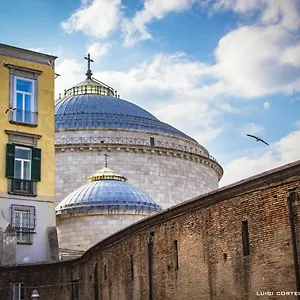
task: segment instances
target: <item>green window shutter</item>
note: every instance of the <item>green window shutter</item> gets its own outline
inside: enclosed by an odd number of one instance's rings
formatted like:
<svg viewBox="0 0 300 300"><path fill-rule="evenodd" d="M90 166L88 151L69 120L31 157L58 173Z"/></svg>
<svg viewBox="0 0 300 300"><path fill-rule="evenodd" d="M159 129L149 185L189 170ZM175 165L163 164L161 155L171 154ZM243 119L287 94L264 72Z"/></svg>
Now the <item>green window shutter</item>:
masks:
<svg viewBox="0 0 300 300"><path fill-rule="evenodd" d="M41 181L41 149L37 148L32 148L32 168L31 179L34 181Z"/></svg>
<svg viewBox="0 0 300 300"><path fill-rule="evenodd" d="M14 170L15 152L15 145L11 144L7 144L6 147L6 175L4 175L8 178L14 178Z"/></svg>

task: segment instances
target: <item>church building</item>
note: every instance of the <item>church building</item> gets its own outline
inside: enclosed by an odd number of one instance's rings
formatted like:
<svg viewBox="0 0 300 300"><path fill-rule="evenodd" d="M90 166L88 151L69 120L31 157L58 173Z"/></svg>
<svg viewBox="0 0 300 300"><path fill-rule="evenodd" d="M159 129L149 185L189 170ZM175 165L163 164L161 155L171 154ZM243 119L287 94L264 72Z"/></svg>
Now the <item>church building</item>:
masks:
<svg viewBox="0 0 300 300"><path fill-rule="evenodd" d="M91 65L92 59L87 55L88 65L85 80L64 91L55 104L56 196L56 206L58 221L58 233L61 246L75 250L86 249L86 245L91 245L87 237L87 243L77 241L76 245L72 242L68 243L65 238L76 226L78 230L91 229L84 220L88 217L91 223L95 216L90 214L91 210L95 212L94 201L107 203L109 208L104 217L101 203L101 213L103 234L99 230L98 241L137 220L137 216L146 216L151 210L140 210L143 199L137 200L139 207L129 223L129 215L125 218L123 206L129 204L131 198L125 199L123 194L125 186L124 181L120 181L120 176L116 174L118 184L122 183L123 187L113 188L111 180L109 185L103 178L98 182L91 178L92 183L82 186L91 175L103 168L105 160L104 156L108 155L108 166L113 174L119 173L126 178L135 189L140 190L159 207L165 209L191 198L218 188L218 184L223 174L222 166L209 154L208 150L191 137L177 129L159 120L153 115L142 108L128 101L121 99L116 90L104 83L92 77ZM108 226L112 230L106 231L104 222L114 222L116 226ZM101 184L102 195L98 190ZM95 236L92 244L98 240ZM91 201L91 196L98 198ZM117 204L117 208L111 209ZM74 211L76 203L76 214Z"/></svg>

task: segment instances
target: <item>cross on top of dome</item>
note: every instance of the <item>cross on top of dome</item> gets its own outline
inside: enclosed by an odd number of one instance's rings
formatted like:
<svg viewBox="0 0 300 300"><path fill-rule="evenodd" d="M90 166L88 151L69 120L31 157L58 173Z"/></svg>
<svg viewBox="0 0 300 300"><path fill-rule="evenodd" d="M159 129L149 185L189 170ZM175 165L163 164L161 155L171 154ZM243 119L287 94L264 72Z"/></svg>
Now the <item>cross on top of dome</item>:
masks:
<svg viewBox="0 0 300 300"><path fill-rule="evenodd" d="M104 153L105 159L105 166L107 169L108 159L108 154L106 153Z"/></svg>
<svg viewBox="0 0 300 300"><path fill-rule="evenodd" d="M91 70L91 62L95 62L94 61L91 57L89 52L88 55L83 59L87 59L88 65L87 71L85 75L87 76L85 80L77 84L71 88L67 90L65 90L64 95L65 97L77 95L88 94L95 94L114 97L119 97L116 90L104 83L92 77L93 74Z"/></svg>
<svg viewBox="0 0 300 300"><path fill-rule="evenodd" d="M86 75L88 79L91 79L91 77L93 74L91 71L90 67L90 63L93 62L94 62L90 57L90 53L88 53L87 57L83 57L88 61L88 67Z"/></svg>

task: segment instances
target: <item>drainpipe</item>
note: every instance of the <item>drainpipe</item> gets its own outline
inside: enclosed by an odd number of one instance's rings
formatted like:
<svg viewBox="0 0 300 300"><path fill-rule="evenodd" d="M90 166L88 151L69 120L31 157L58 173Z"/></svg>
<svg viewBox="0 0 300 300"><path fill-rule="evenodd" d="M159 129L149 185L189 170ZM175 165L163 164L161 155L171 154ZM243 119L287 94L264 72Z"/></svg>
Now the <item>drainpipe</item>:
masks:
<svg viewBox="0 0 300 300"><path fill-rule="evenodd" d="M149 237L148 240L148 276L149 294L149 300L153 300L153 252L154 236L154 232L151 232Z"/></svg>
<svg viewBox="0 0 300 300"><path fill-rule="evenodd" d="M289 190L287 198L288 202L289 214L291 233L293 251L294 263L296 286L297 292L300 292L300 284L299 271L299 267L297 249L296 236L294 218L293 204L297 199L297 194L295 190ZM300 300L300 295L298 295L296 299Z"/></svg>

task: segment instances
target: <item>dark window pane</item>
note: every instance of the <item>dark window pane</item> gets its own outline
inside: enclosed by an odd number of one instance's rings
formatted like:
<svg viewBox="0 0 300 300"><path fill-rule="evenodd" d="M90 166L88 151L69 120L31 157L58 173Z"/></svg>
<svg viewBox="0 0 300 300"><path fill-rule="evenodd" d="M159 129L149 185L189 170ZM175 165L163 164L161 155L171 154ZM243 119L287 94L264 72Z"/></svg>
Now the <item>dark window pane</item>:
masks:
<svg viewBox="0 0 300 300"><path fill-rule="evenodd" d="M31 150L29 149L20 148L16 147L15 152L15 157L17 158L30 160L31 158Z"/></svg>

